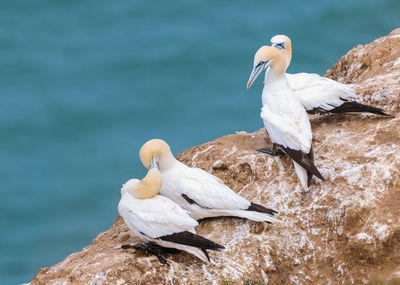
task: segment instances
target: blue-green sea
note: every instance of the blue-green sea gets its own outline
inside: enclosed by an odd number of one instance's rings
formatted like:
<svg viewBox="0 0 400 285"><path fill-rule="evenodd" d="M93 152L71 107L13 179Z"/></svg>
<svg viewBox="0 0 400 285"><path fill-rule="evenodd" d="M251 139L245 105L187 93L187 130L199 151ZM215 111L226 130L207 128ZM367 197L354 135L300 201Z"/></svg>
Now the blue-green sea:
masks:
<svg viewBox="0 0 400 285"><path fill-rule="evenodd" d="M248 92L245 87L251 70L254 52L276 34L288 34L293 40L293 59L289 72L307 71L323 74L354 45L367 43L400 26L400 4L399 0L279 1L213 1L209 0L161 1L14 0L1 0L0 5L0 184L0 284L16 284L30 281L40 268L53 265L91 242L99 232L108 229L116 218L121 184L130 178L142 176L146 173L138 158L138 150L146 140L157 137L168 141L175 153L237 131L253 131L262 127L260 116L262 80L258 80Z"/></svg>

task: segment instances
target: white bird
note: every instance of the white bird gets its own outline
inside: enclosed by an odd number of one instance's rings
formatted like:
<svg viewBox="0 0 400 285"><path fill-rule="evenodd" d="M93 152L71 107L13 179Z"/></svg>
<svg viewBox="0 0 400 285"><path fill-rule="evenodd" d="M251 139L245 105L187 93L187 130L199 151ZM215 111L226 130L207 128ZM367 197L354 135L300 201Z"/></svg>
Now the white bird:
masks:
<svg viewBox="0 0 400 285"><path fill-rule="evenodd" d="M285 76L286 66L282 55L276 48L268 46L262 46L256 53L254 59L254 67L247 84L248 90L256 79L265 69L269 68L265 75L264 88L262 94L262 105L261 114L266 130L273 143L273 149L262 149L262 151L273 155L277 155L277 146L290 156L293 161L296 173L304 189L307 190L311 183L312 175L316 176L322 180L324 179L314 164L312 145L312 133L310 123L306 112L304 108L294 95Z"/></svg>
<svg viewBox="0 0 400 285"><path fill-rule="evenodd" d="M210 260L207 250L216 250L223 249L224 247L198 235L196 235L195 228L199 223L177 204L166 197L159 195L162 184L162 179L158 169L154 168L149 170L148 174L141 181L137 179L131 179L122 186L121 193L122 196L118 206L119 213L133 234L146 241L151 243L147 245L146 250L151 251L154 243L166 248L172 248L182 250L192 254L204 261ZM162 263L162 258L155 252L153 252L159 259ZM143 245L131 246L137 248L145 247ZM130 247L126 245L124 248Z"/></svg>
<svg viewBox="0 0 400 285"><path fill-rule="evenodd" d="M245 218L256 221L262 221L271 222L278 221L272 216L277 212L271 209L250 202L226 186L221 179L205 171L198 168L191 168L180 162L174 157L168 144L162 140L158 139L154 139L145 143L140 150L140 158L144 166L148 169L154 157L157 161L163 180L163 184L160 194L169 198L178 204L184 209L190 212L190 215L197 220L210 217L231 216Z"/></svg>
<svg viewBox="0 0 400 285"><path fill-rule="evenodd" d="M352 85L343 84L331 79L323 77L317 74L305 73L300 73L292 74L286 73L286 77L293 93L304 107L309 114L345 113L352 112L367 112L392 117L394 116L384 113L383 109L358 103L354 99L357 95L355 90ZM276 35L270 40L273 47L278 48L284 57L287 69L290 64L292 55L292 47L290 38L285 35Z"/></svg>

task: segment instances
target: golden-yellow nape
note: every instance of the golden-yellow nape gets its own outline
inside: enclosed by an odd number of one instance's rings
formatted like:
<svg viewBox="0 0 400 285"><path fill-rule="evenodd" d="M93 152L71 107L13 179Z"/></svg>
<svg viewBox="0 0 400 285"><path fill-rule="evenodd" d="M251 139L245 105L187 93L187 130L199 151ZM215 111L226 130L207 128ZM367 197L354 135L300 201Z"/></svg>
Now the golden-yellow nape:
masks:
<svg viewBox="0 0 400 285"><path fill-rule="evenodd" d="M159 160L161 156L166 155L171 152L169 145L164 141L160 139L153 139L148 141L141 147L139 154L142 163L148 170L150 166L153 158L154 155Z"/></svg>
<svg viewBox="0 0 400 285"><path fill-rule="evenodd" d="M147 174L140 182L133 185L132 194L135 198L140 199L148 199L152 198L158 194L159 194L160 190L162 186L162 180L161 175L158 169L150 169Z"/></svg>
<svg viewBox="0 0 400 285"><path fill-rule="evenodd" d="M270 43L271 41L272 46L280 50L285 60L286 67L287 69L290 64L292 56L292 47L291 40L288 36L284 35L276 35L271 38Z"/></svg>
<svg viewBox="0 0 400 285"><path fill-rule="evenodd" d="M278 49L270 46L263 46L255 53L254 60L253 69L247 84L247 89L249 89L256 79L267 67L272 68L270 72L274 75L279 75L284 73L285 69L284 59Z"/></svg>

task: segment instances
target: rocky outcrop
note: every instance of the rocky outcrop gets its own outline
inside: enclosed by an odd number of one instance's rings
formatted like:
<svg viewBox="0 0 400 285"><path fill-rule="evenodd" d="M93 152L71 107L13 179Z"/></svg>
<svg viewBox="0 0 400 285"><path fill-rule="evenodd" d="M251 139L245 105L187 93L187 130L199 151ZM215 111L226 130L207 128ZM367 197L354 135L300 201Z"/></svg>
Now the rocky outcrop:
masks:
<svg viewBox="0 0 400 285"><path fill-rule="evenodd" d="M254 151L271 143L263 129L253 133L239 132L193 148L180 154L179 159L187 165L199 167L219 177L235 191L249 199L280 211L279 218L282 222L271 225L233 218L221 218L204 220L197 229L199 234L226 246L226 251L209 253L214 263L206 264L186 253L166 255L170 266L161 265L155 257L142 255L132 250L121 250L120 245L139 241L129 234L129 230L119 217L110 229L102 233L88 246L80 252L72 254L59 264L39 270L31 284L210 284L358 284L362 283L383 284L384 278L393 278L391 282L399 282L400 274L400 48L400 28L390 34L364 46L357 46L339 60L326 75L345 83L354 83L360 93L359 98L361 102L376 105L398 116L394 119L365 115L330 115L311 120L314 136L313 141L316 165L327 180L322 183L316 179L309 192L304 192L299 185L291 161L286 157L271 157Z"/></svg>

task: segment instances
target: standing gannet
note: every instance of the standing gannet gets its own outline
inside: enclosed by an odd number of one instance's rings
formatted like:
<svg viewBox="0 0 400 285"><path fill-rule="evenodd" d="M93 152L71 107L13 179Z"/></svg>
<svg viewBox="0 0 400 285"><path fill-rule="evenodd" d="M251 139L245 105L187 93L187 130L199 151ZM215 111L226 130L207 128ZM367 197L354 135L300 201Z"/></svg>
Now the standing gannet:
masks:
<svg viewBox="0 0 400 285"><path fill-rule="evenodd" d="M293 94L285 76L286 67L284 59L280 52L276 48L268 46L262 46L256 53L254 59L254 67L247 84L248 90L256 79L265 69L269 68L265 76L264 87L262 95L262 104L261 115L267 132L270 137L273 144L273 149L262 149L266 152L273 155L277 154L277 146L290 156L293 161L296 173L304 189L309 189L313 174L322 180L324 179L314 164L312 145L312 133L310 123L305 109Z"/></svg>
<svg viewBox="0 0 400 285"><path fill-rule="evenodd" d="M317 74L303 73L290 74L286 72L286 77L288 81L289 85L292 89L294 94L307 111L307 113L314 114L339 113L358 112L365 112L392 117L394 116L384 113L383 109L358 103L353 99L357 96L356 91L351 85L343 84L328 78L323 77ZM270 40L273 47L279 49L284 57L287 69L290 64L292 55L292 47L290 38L285 35L276 35Z"/></svg>
<svg viewBox="0 0 400 285"><path fill-rule="evenodd" d="M278 221L271 216L278 212L250 202L236 193L224 184L222 180L211 174L198 168L191 168L180 162L174 157L168 144L162 140L158 139L152 139L144 144L140 150L140 159L145 167L149 168L153 159L156 159L163 181L163 185L160 193L180 205L183 209L187 210L194 219L198 220L209 217L231 216L245 218L256 221L262 221L271 222Z"/></svg>
<svg viewBox="0 0 400 285"><path fill-rule="evenodd" d="M118 206L119 213L133 234L150 243L146 249L150 252L154 243L166 248L173 248L185 251L194 255L204 261L210 261L207 250L215 250L224 249L224 247L198 235L196 235L195 228L199 223L177 204L166 197L159 195L162 184L162 179L160 173L157 168L151 168L145 178L141 181L137 179L131 179L122 186L121 193L121 199ZM165 259L159 256L156 252L152 252L158 257L161 262L166 263ZM140 245L132 246L133 248L142 248L147 246ZM125 249L130 246L124 246Z"/></svg>

